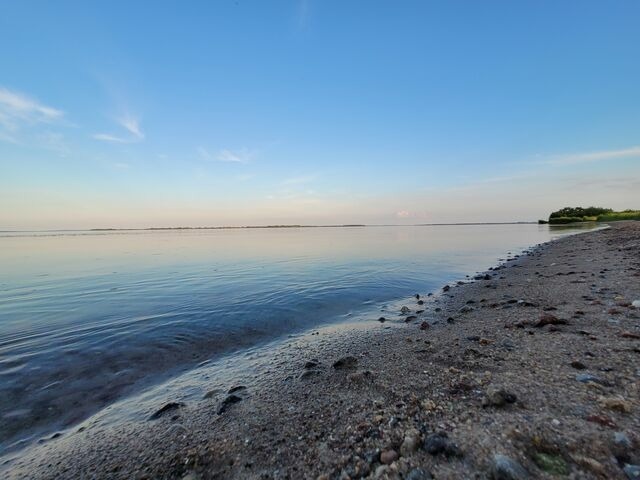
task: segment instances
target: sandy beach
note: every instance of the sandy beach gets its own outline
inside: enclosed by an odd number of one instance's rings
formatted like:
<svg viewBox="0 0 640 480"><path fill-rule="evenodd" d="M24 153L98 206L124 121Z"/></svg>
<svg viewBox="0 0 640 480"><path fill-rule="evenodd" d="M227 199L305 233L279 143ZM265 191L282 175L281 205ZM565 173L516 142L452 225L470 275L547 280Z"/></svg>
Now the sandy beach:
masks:
<svg viewBox="0 0 640 480"><path fill-rule="evenodd" d="M97 428L81 427L36 446L3 466L5 478L214 479L442 479L609 478L613 479L640 478L640 307L632 303L640 300L640 222L620 222L608 229L566 237L531 249L467 281L448 286L432 295L420 293L394 315L362 323L315 329L274 349L260 361L270 367L258 376L248 372L222 388L212 389L201 400L185 403L164 398L146 419Z"/></svg>

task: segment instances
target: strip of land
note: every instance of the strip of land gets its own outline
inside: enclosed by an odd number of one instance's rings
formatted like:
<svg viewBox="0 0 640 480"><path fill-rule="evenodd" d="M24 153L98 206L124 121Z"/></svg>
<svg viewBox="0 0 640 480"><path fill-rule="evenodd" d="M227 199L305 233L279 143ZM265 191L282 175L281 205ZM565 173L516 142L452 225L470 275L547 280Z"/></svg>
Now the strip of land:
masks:
<svg viewBox="0 0 640 480"><path fill-rule="evenodd" d="M632 478L640 463L640 309L632 303L640 299L640 222L623 222L604 230L567 237L535 248L463 284L451 286L440 294L413 299L402 313L365 324L318 329L275 349L260 361L269 368L248 372L224 389L212 390L203 399L185 404L163 398L148 419L93 428L86 426L37 446L3 466L8 478L56 478L301 479L378 478L382 479L541 478L619 479Z"/></svg>

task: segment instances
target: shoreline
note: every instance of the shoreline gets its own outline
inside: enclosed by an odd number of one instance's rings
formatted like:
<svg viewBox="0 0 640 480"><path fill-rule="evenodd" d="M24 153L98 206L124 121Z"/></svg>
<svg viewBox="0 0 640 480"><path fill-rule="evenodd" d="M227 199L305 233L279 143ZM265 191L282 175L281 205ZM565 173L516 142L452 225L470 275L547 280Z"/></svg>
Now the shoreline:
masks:
<svg viewBox="0 0 640 480"><path fill-rule="evenodd" d="M6 467L9 478L132 478L405 478L419 467L441 479L491 475L496 454L506 456L537 479L551 474L539 465L582 475L578 478L625 478L619 460L612 461L607 434L620 431L628 441L628 463L638 462L632 451L637 444L638 375L627 367L637 360L639 341L632 336L610 335L609 328L638 333L638 310L617 304L605 289L620 290L617 294L632 302L640 297L640 269L639 225L631 223L550 241L488 271L488 279L453 287L424 305L406 304L418 318L406 323L404 316L382 324L375 319L358 326L322 327L287 343L262 358L269 367L265 372L245 372L246 380L213 389L208 397L186 404L168 402L155 420L146 419L85 429L33 448ZM611 350L612 370L577 369L568 363L598 364L601 336L610 344L630 345L621 351ZM569 408L568 393L573 393L589 412L578 415ZM567 321L568 325L533 326L544 315ZM577 257L576 248L600 249L603 258ZM628 242L630 250L607 250L607 238ZM567 270L566 257L576 264L568 273L546 276L538 271ZM544 351L557 367L551 370L537 356ZM437 442L441 449L433 455L420 445ZM570 373L594 376L587 383L566 376ZM607 398L615 408L601 407L599 397ZM610 270L610 254L623 266ZM583 358L585 341L594 357ZM546 379L531 374L531 368L547 375ZM616 278L629 276L627 286ZM593 439L601 437L601 444L595 449ZM589 280L601 288L593 293ZM227 394L229 388L246 387ZM618 323L608 323L611 315Z"/></svg>

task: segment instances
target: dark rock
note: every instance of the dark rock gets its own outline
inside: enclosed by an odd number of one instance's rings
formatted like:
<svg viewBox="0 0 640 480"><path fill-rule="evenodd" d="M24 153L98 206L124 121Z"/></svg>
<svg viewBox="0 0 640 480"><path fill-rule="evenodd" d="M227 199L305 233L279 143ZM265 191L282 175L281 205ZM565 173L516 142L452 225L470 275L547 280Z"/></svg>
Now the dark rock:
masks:
<svg viewBox="0 0 640 480"><path fill-rule="evenodd" d="M512 404L516 402L517 396L514 394L504 390L504 389L493 388L489 388L484 399L483 400L482 405L486 407L489 406L501 407L508 404Z"/></svg>
<svg viewBox="0 0 640 480"><path fill-rule="evenodd" d="M417 316L413 315L412 315L405 317L405 322L407 323L417 319Z"/></svg>
<svg viewBox="0 0 640 480"><path fill-rule="evenodd" d="M410 309L406 306L402 306L400 310L401 314L408 314L410 311Z"/></svg>
<svg viewBox="0 0 640 480"><path fill-rule="evenodd" d="M483 278L485 280L491 280L492 276L491 278L491 275L487 274L485 274Z"/></svg>
<svg viewBox="0 0 640 480"><path fill-rule="evenodd" d="M423 305L424 303L424 301L422 300L418 300L417 303L419 305Z"/></svg>
<svg viewBox="0 0 640 480"><path fill-rule="evenodd" d="M427 321L423 321L420 326L420 329L422 330L426 330L431 327Z"/></svg>
<svg viewBox="0 0 640 480"><path fill-rule="evenodd" d="M467 340L471 341L475 341L475 342L479 341L481 337L476 335L472 335L467 337Z"/></svg>
<svg viewBox="0 0 640 480"><path fill-rule="evenodd" d="M154 420L159 418L169 412L172 412L184 406L184 404L180 402L169 402L152 414L149 418L150 420Z"/></svg>
<svg viewBox="0 0 640 480"><path fill-rule="evenodd" d="M420 300L420 295L419 294L415 294L415 298L418 300Z"/></svg>
<svg viewBox="0 0 640 480"><path fill-rule="evenodd" d="M385 317L381 317L377 320L381 323L383 323L387 320L386 319Z"/></svg>
<svg viewBox="0 0 640 480"><path fill-rule="evenodd" d="M450 440L445 432L439 432L427 436L424 442L424 448L429 454L434 455L443 454L448 457L457 456L461 456L462 453L456 444Z"/></svg>
<svg viewBox="0 0 640 480"><path fill-rule="evenodd" d="M333 364L333 368L338 370L341 369L351 369L356 368L358 361L357 357L351 356L347 356L338 360Z"/></svg>
<svg viewBox="0 0 640 480"><path fill-rule="evenodd" d="M242 401L242 398L236 395L231 394L233 395L228 395L222 402L218 410L218 415L220 415L226 411L230 406L239 402Z"/></svg>
<svg viewBox="0 0 640 480"><path fill-rule="evenodd" d="M448 317L446 321L447 321L447 323L451 324L455 323L455 319L452 317Z"/></svg>
<svg viewBox="0 0 640 480"><path fill-rule="evenodd" d="M581 370L586 369L587 367L585 364L579 361L572 361L570 364L573 368Z"/></svg>
<svg viewBox="0 0 640 480"><path fill-rule="evenodd" d="M522 467L520 463L504 455L496 454L493 459L493 463L492 463L490 472L492 480L524 480L530 477L529 476L528 472Z"/></svg>
<svg viewBox="0 0 640 480"><path fill-rule="evenodd" d="M450 286L449 285L445 285L442 289L444 292L448 292L450 290Z"/></svg>

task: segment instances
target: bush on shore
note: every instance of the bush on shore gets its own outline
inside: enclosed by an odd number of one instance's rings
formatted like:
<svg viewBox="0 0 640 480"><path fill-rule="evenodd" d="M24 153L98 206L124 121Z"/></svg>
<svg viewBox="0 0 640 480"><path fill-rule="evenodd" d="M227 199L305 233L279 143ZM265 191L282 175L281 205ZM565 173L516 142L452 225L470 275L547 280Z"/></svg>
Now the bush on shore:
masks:
<svg viewBox="0 0 640 480"><path fill-rule="evenodd" d="M550 224L564 224L580 222L605 222L625 220L640 220L640 210L633 210L629 209L621 212L616 212L611 209L598 207L566 207L562 209L551 213L548 222ZM543 220L539 220L539 224L548 223Z"/></svg>

